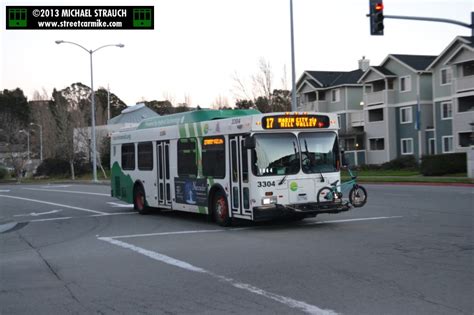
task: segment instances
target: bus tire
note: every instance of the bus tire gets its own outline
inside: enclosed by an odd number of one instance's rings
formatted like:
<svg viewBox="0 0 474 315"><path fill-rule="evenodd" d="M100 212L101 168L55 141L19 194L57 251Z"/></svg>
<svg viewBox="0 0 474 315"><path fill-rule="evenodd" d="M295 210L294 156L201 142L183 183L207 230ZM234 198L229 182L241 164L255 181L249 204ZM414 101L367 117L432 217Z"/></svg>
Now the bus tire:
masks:
<svg viewBox="0 0 474 315"><path fill-rule="evenodd" d="M335 195L330 187L325 186L320 189L317 194L317 202L318 204L322 202L334 202L334 197Z"/></svg>
<svg viewBox="0 0 474 315"><path fill-rule="evenodd" d="M218 225L226 227L231 225L231 221L228 204L226 196L220 189L219 191L218 191L214 194L212 206L213 212L212 210L214 220Z"/></svg>
<svg viewBox="0 0 474 315"><path fill-rule="evenodd" d="M133 201L134 209L140 214L148 214L149 212L149 207L146 206L146 200L144 188L140 184L136 184L134 188L133 197Z"/></svg>

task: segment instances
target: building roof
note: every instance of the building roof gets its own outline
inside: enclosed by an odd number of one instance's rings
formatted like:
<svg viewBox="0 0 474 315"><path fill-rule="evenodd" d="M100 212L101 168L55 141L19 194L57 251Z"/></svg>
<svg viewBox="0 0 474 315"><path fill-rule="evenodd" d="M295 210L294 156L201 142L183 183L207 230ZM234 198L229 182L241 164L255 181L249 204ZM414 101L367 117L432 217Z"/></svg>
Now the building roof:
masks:
<svg viewBox="0 0 474 315"><path fill-rule="evenodd" d="M126 109L122 110L121 114L117 116L112 118L108 121L108 125L118 124L131 123L140 123L144 119L161 116L155 112L151 109L147 107L143 104L138 104L133 106L127 107Z"/></svg>
<svg viewBox="0 0 474 315"><path fill-rule="evenodd" d="M474 36L460 36L468 42L467 45L474 48Z"/></svg>
<svg viewBox="0 0 474 315"><path fill-rule="evenodd" d="M372 68L379 72L385 76L397 76L394 73L387 69L381 66L374 66L370 67Z"/></svg>
<svg viewBox="0 0 474 315"><path fill-rule="evenodd" d="M328 87L341 85L346 84L357 84L357 82L364 72L359 69L352 71L347 72L335 71L305 71L312 77L323 85L322 87Z"/></svg>
<svg viewBox="0 0 474 315"><path fill-rule="evenodd" d="M395 57L395 58L417 71L425 71L428 67L437 57L438 56L426 55L415 55L395 54L391 54L391 56Z"/></svg>

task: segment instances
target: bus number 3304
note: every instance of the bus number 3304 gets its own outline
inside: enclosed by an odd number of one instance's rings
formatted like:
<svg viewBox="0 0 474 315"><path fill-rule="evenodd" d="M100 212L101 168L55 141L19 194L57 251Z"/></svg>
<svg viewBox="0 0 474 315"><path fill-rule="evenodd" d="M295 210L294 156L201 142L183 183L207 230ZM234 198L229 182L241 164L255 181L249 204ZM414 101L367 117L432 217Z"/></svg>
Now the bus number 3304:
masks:
<svg viewBox="0 0 474 315"><path fill-rule="evenodd" d="M258 181L257 183L257 187L267 187L276 186L275 181Z"/></svg>

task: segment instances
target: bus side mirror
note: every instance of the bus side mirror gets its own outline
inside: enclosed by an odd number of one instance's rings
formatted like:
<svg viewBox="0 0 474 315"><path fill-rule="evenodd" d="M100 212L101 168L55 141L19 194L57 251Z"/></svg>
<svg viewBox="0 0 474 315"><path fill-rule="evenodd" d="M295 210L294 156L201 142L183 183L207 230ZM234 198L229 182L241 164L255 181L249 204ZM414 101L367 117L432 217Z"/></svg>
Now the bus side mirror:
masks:
<svg viewBox="0 0 474 315"><path fill-rule="evenodd" d="M254 137L253 136L249 136L245 138L244 143L244 149L255 149L256 145L256 142Z"/></svg>

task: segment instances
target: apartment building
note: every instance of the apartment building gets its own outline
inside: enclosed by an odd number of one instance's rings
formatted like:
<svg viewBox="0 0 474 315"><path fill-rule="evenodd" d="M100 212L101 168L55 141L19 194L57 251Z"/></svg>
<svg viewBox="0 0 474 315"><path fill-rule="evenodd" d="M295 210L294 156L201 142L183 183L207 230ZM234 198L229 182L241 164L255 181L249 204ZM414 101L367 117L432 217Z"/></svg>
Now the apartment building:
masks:
<svg viewBox="0 0 474 315"><path fill-rule="evenodd" d="M366 58L359 61L360 69L348 72L305 71L297 83L298 103L298 110L309 111L335 112L339 115L341 145L352 164L380 164L405 155L413 155L418 159L425 155L458 152L465 152L473 147L474 109L474 49L472 37L456 37L439 56L390 54L377 66L369 66Z"/></svg>

